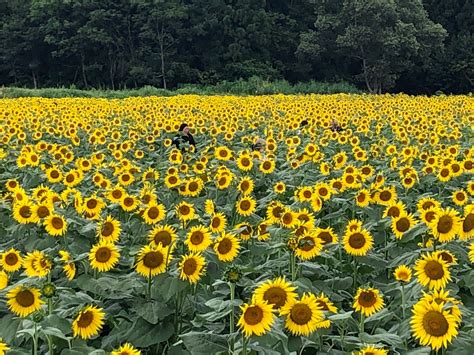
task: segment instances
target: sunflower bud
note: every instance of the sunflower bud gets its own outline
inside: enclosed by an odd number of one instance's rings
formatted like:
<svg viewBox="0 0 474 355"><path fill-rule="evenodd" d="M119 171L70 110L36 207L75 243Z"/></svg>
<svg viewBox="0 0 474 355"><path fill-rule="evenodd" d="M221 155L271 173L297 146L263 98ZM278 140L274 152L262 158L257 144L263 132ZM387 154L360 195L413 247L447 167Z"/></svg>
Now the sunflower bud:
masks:
<svg viewBox="0 0 474 355"><path fill-rule="evenodd" d="M52 298L56 293L56 289L55 285L51 283L48 283L44 285L41 291L43 296L47 298Z"/></svg>
<svg viewBox="0 0 474 355"><path fill-rule="evenodd" d="M290 237L287 242L287 245L288 249L294 251L298 246L298 238L294 237Z"/></svg>
<svg viewBox="0 0 474 355"><path fill-rule="evenodd" d="M231 267L227 269L224 274L224 280L228 282L235 283L236 283L241 279L242 275L241 271L239 268L235 267Z"/></svg>

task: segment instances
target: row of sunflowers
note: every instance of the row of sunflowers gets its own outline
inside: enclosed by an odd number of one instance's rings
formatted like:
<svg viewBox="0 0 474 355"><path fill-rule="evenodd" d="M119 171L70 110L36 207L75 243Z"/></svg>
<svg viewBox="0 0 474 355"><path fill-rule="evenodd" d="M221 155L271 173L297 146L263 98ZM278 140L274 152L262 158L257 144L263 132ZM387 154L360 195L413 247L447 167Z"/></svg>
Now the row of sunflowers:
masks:
<svg viewBox="0 0 474 355"><path fill-rule="evenodd" d="M340 95L212 96L139 97L121 100L24 98L0 100L0 354L20 354L283 354L398 354L469 353L474 346L474 270L473 139L474 100L467 96L413 97L405 95ZM173 138L183 121L189 125L197 145L174 145ZM265 142L262 150L253 149L257 140Z"/></svg>

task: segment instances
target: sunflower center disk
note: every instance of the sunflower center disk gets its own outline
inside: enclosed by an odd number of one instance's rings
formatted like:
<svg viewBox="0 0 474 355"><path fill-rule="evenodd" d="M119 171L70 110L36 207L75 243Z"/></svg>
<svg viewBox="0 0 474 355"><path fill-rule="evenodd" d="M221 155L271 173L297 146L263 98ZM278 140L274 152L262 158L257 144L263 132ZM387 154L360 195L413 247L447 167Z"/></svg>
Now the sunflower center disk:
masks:
<svg viewBox="0 0 474 355"><path fill-rule="evenodd" d="M441 279L444 275L444 271L442 266L439 262L435 261L428 261L426 265L424 271L425 269L426 274L429 278L433 280L437 280Z"/></svg>
<svg viewBox="0 0 474 355"><path fill-rule="evenodd" d="M376 302L376 298L373 292L369 291L370 292L362 292L359 298L359 304L362 306L367 308L373 306Z"/></svg>
<svg viewBox="0 0 474 355"><path fill-rule="evenodd" d="M396 226L397 230L401 232L405 232L409 229L410 225L409 221L405 218L402 218L396 222Z"/></svg>
<svg viewBox="0 0 474 355"><path fill-rule="evenodd" d="M447 233L452 229L453 223L452 218L449 216L443 216L439 219L437 228L439 232L443 234Z"/></svg>
<svg viewBox="0 0 474 355"><path fill-rule="evenodd" d="M471 231L474 227L474 215L472 212L465 217L463 224L463 232L467 232Z"/></svg>
<svg viewBox="0 0 474 355"><path fill-rule="evenodd" d="M159 212L158 208L154 207L151 207L148 212L148 217L151 219L155 219L159 216Z"/></svg>
<svg viewBox="0 0 474 355"><path fill-rule="evenodd" d="M98 249L96 253L96 260L99 262L104 263L108 261L111 257L111 251L106 247L102 247Z"/></svg>
<svg viewBox="0 0 474 355"><path fill-rule="evenodd" d="M365 244L365 237L360 233L356 233L352 235L351 235L349 239L349 244L352 248L357 249L358 249L362 248Z"/></svg>
<svg viewBox="0 0 474 355"><path fill-rule="evenodd" d="M26 308L32 306L34 303L35 298L32 292L28 290L23 290L18 293L15 298L17 303L21 306Z"/></svg>
<svg viewBox="0 0 474 355"><path fill-rule="evenodd" d="M94 317L92 313L93 312L87 311L82 313L77 323L78 327L83 328L87 328L92 322Z"/></svg>
<svg viewBox="0 0 474 355"><path fill-rule="evenodd" d="M157 245L160 243L165 247L169 245L171 242L171 236L168 232L164 231L159 231L155 236L154 240Z"/></svg>
<svg viewBox="0 0 474 355"><path fill-rule="evenodd" d="M17 255L11 253L7 255L6 255L5 259L4 259L7 265L14 265L18 262L18 258Z"/></svg>
<svg viewBox="0 0 474 355"><path fill-rule="evenodd" d="M281 288L277 287L274 287L270 288L264 293L263 298L265 300L270 304L272 304L277 308L281 308L286 302L287 296L286 291Z"/></svg>
<svg viewBox="0 0 474 355"><path fill-rule="evenodd" d="M159 266L163 263L163 256L161 253L157 252L149 252L144 256L143 260L143 264L148 268L153 269Z"/></svg>
<svg viewBox="0 0 474 355"><path fill-rule="evenodd" d="M52 219L52 225L55 229L59 229L58 230L63 228L63 222L61 218L57 217L56 217Z"/></svg>
<svg viewBox="0 0 474 355"><path fill-rule="evenodd" d="M108 237L113 233L114 229L113 224L110 222L105 222L103 226L101 232L102 236L107 237Z"/></svg>
<svg viewBox="0 0 474 355"><path fill-rule="evenodd" d="M225 254L229 253L232 249L232 243L228 238L224 238L223 240L219 242L218 249L219 253L221 254Z"/></svg>
<svg viewBox="0 0 474 355"><path fill-rule="evenodd" d="M195 260L193 259L189 259L187 260L186 260L183 266L183 272L187 275L191 275L195 272L197 268L197 264Z"/></svg>
<svg viewBox="0 0 474 355"><path fill-rule="evenodd" d="M423 318L423 326L426 332L431 336L440 337L444 335L448 332L449 326L448 322L442 314L436 311L428 311Z"/></svg>
<svg viewBox="0 0 474 355"><path fill-rule="evenodd" d="M194 232L191 236L190 240L193 245L198 245L202 243L204 239L204 235L200 232Z"/></svg>
<svg viewBox="0 0 474 355"><path fill-rule="evenodd" d="M290 316L293 322L299 325L304 325L308 323L311 320L312 316L312 312L310 308L305 304L303 304L299 303L294 306L291 311Z"/></svg>
<svg viewBox="0 0 474 355"><path fill-rule="evenodd" d="M244 319L246 323L252 326L258 324L262 321L263 317L263 313L260 307L256 306L252 306L247 308L244 315Z"/></svg>

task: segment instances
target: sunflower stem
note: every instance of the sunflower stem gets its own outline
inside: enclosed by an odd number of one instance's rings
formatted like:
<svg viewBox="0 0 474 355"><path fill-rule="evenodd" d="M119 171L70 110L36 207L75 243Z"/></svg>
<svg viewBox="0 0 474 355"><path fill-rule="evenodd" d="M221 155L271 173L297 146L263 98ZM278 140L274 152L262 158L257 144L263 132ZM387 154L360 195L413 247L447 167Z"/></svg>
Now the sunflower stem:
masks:
<svg viewBox="0 0 474 355"><path fill-rule="evenodd" d="M46 337L48 344L48 349L49 355L54 355L53 341L52 340L51 336L46 335Z"/></svg>
<svg viewBox="0 0 474 355"><path fill-rule="evenodd" d="M230 291L231 308L230 317L230 352L233 353L234 349L234 336L233 338L234 330L234 325L235 321L234 316L235 318L234 311L234 306L235 288L235 284L232 282L229 283Z"/></svg>
<svg viewBox="0 0 474 355"><path fill-rule="evenodd" d="M290 254L290 268L292 281L295 281L296 279L296 258L294 252L291 251Z"/></svg>
<svg viewBox="0 0 474 355"><path fill-rule="evenodd" d="M358 262L357 257L354 257L353 264L353 279L354 293L357 289L357 276Z"/></svg>
<svg viewBox="0 0 474 355"><path fill-rule="evenodd" d="M147 282L147 301L150 302L151 300L151 289L153 278L152 280L151 273L151 269L150 269Z"/></svg>
<svg viewBox="0 0 474 355"><path fill-rule="evenodd" d="M242 355L247 355L247 339L243 332L242 334L242 343L243 341L242 350Z"/></svg>
<svg viewBox="0 0 474 355"><path fill-rule="evenodd" d="M360 315L360 319L359 334L359 338L361 334L364 333L364 322L365 318L363 313L361 313Z"/></svg>
<svg viewBox="0 0 474 355"><path fill-rule="evenodd" d="M33 355L37 355L38 337L37 327L37 323L35 321L34 325L34 329L33 344Z"/></svg>
<svg viewBox="0 0 474 355"><path fill-rule="evenodd" d="M437 244L437 240L435 239L433 239L433 252L437 251L436 250Z"/></svg>
<svg viewBox="0 0 474 355"><path fill-rule="evenodd" d="M404 285L402 282L401 289L402 306L402 311L403 319L405 319L405 298Z"/></svg>

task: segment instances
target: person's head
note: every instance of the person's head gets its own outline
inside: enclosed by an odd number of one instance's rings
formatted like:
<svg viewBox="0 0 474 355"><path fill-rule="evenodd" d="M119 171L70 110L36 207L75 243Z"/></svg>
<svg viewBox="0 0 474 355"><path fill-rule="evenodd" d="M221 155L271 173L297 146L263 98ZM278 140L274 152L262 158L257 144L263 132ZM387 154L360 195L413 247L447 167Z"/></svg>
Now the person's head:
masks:
<svg viewBox="0 0 474 355"><path fill-rule="evenodd" d="M182 132L187 135L189 132L189 127L186 123L182 123L179 128L179 131Z"/></svg>
<svg viewBox="0 0 474 355"><path fill-rule="evenodd" d="M262 152L264 151L266 143L264 139L260 138L258 138L254 144L253 146L253 150L259 151Z"/></svg>
<svg viewBox="0 0 474 355"><path fill-rule="evenodd" d="M303 119L300 123L300 127L302 128L308 125L308 121L305 119L304 121Z"/></svg>

